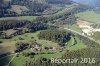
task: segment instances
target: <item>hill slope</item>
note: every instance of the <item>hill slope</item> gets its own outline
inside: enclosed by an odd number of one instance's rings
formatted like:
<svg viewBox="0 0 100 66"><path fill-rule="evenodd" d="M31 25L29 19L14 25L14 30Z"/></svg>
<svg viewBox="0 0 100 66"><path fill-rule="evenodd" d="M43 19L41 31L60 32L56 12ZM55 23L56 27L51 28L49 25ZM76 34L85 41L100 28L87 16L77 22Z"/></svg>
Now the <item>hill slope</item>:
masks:
<svg viewBox="0 0 100 66"><path fill-rule="evenodd" d="M0 0L0 17L5 17L18 16L28 16L33 15L31 16L36 15L41 15L39 13L43 12L45 10L47 10L45 9L51 7L50 4L70 4L71 3L70 0Z"/></svg>
<svg viewBox="0 0 100 66"><path fill-rule="evenodd" d="M83 4L92 6L96 7L100 7L100 0L73 0L73 1Z"/></svg>

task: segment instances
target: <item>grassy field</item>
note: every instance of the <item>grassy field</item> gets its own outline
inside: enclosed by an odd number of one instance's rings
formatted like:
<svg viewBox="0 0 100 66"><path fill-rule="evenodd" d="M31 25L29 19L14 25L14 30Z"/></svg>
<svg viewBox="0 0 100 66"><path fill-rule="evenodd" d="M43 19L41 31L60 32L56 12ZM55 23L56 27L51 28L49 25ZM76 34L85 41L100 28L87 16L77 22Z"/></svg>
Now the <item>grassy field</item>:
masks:
<svg viewBox="0 0 100 66"><path fill-rule="evenodd" d="M14 33L15 31L16 33L16 30L10 29L8 30L2 31L8 35L10 35Z"/></svg>
<svg viewBox="0 0 100 66"><path fill-rule="evenodd" d="M74 24L72 25L64 25L64 28L68 28L76 31L82 33L81 29L77 26L79 25Z"/></svg>
<svg viewBox="0 0 100 66"><path fill-rule="evenodd" d="M10 66L22 66L24 62L25 64L26 61L33 60L34 61L42 57L50 59L51 58L58 58L62 57L63 53L64 55L64 50L63 52L57 52L53 54L47 54L49 53L43 54L39 54L34 56L34 58L25 57L21 55L18 56L20 57L15 57L11 63ZM80 49L85 48L86 48L86 45L82 44L84 43L76 37L77 43L78 44L73 45L74 41L75 42L73 37L71 37L71 40L67 43L65 51L67 48L67 50L71 50L71 51ZM4 60L3 59L3 61L4 61Z"/></svg>
<svg viewBox="0 0 100 66"><path fill-rule="evenodd" d="M65 53L61 52L58 52L60 53L50 54L43 54L35 55L34 58L25 57L21 55L18 56L20 57L15 57L11 63L10 62L10 66L23 66L23 65L26 61L30 61L31 60L35 61L42 57L50 59L53 58L58 58L63 57L61 56Z"/></svg>
<svg viewBox="0 0 100 66"><path fill-rule="evenodd" d="M14 52L15 48L16 50L15 44L18 42L24 42L29 43L35 40L36 40L36 42L40 44L44 47L46 46L47 47L55 47L53 46L58 47L60 46L56 43L51 41L45 40L39 40L37 36L40 31L32 33L28 33L21 35L16 36L11 39L0 39L0 41L2 41L4 42L0 44L0 53L2 54L3 53L10 52ZM22 40L18 39L20 38L24 39ZM34 38L33 39L33 37L34 37ZM5 50L5 48L6 48L6 49Z"/></svg>
<svg viewBox="0 0 100 66"><path fill-rule="evenodd" d="M84 48L86 48L86 46L79 38L75 37L75 40L72 36L71 39L67 44L67 45L66 49L71 50L76 50ZM74 45L73 45L75 41L76 38L77 43Z"/></svg>
<svg viewBox="0 0 100 66"><path fill-rule="evenodd" d="M83 20L87 20L86 21L98 24L100 24L100 14L98 14L93 11L87 11L83 12L76 14L76 16Z"/></svg>
<svg viewBox="0 0 100 66"><path fill-rule="evenodd" d="M61 52L60 53L58 49L57 52L53 54L48 54L48 52L44 54L39 54L34 56L34 58L26 57L25 57L21 55L18 56L20 57L15 57L11 63L10 66L23 66L23 63L27 62L25 61L33 60L34 61L40 58L40 57L44 57L49 59L52 58L58 58L62 57L62 56L67 48L67 50L69 50L73 51L74 50L83 49L81 48L86 48L86 47L81 40L76 37L75 40L72 36L71 39L68 43L67 42L66 49ZM15 48L15 43L18 42L22 41L23 42L30 42L34 40L35 40L44 47L45 46L49 47L50 46L55 47L53 46L58 47L60 46L56 43L50 41L44 40L39 40L37 36L38 35L40 31L39 31L32 33L28 33L21 35L16 36L11 39L7 40L3 40L7 42L4 42L4 47L8 47L10 51L11 50L14 50ZM9 56L11 57L7 57L1 60L5 63L2 64L7 64L9 61L9 59L10 61L13 56ZM77 44L73 45L75 41L76 38ZM20 37L24 39L25 40L19 40ZM34 37L34 39L31 38ZM7 63L6 61L7 58Z"/></svg>
<svg viewBox="0 0 100 66"><path fill-rule="evenodd" d="M36 16L20 16L18 17L8 17L0 18L0 20L10 20L12 19L15 20L13 19L18 20L26 20L33 21L38 17Z"/></svg>
<svg viewBox="0 0 100 66"><path fill-rule="evenodd" d="M15 57L11 63L10 62L10 66L23 66L23 65L25 62L30 60L30 58L29 57L19 56L20 57Z"/></svg>
<svg viewBox="0 0 100 66"><path fill-rule="evenodd" d="M45 46L49 47L52 46L50 47L57 46L58 46L57 43L51 41L45 40L39 40L37 36L38 35L40 31L38 31L34 33L28 33L14 37L12 38L13 42L15 40L18 42L22 41L25 42L29 42L35 40L36 40L36 42L40 44L44 47ZM24 39L25 40L19 40L20 37ZM31 38L34 37L34 39Z"/></svg>
<svg viewBox="0 0 100 66"><path fill-rule="evenodd" d="M95 32L93 36L91 36L97 40L100 40L100 32Z"/></svg>
<svg viewBox="0 0 100 66"><path fill-rule="evenodd" d="M1 53L11 52L15 52L13 51L17 48L15 48L15 44L18 42L24 42L29 43L35 40L36 42L42 45L42 47L55 47L59 48L61 46L57 45L59 44L51 41L46 40L42 40L38 39L37 35L38 35L40 31L39 31L32 33L28 33L21 35L16 36L11 39L0 39L0 40L4 42L1 44L0 45L1 46L0 51ZM77 44L73 47L77 47L80 46L84 47L82 43L79 39L77 39L78 41L77 40L78 44ZM71 41L68 42L71 44L70 42L73 42L71 38ZM23 40L20 40L21 37ZM82 47L80 47L80 48L81 48ZM6 49L5 50L5 48L6 48ZM2 51L3 51L4 52L2 52Z"/></svg>
<svg viewBox="0 0 100 66"><path fill-rule="evenodd" d="M50 59L53 58L61 58L64 53L65 52L59 52L52 54L48 54L36 55L35 58L39 58L42 57Z"/></svg>
<svg viewBox="0 0 100 66"><path fill-rule="evenodd" d="M5 57L1 59L0 60L0 66L6 66L12 58L13 56L12 54L11 56Z"/></svg>
<svg viewBox="0 0 100 66"><path fill-rule="evenodd" d="M0 48L1 46L0 50L0 54L6 53L9 52L14 52L15 48L16 50L15 45L16 41L12 41L9 39L10 40L2 39L3 43L0 44ZM1 40L1 39L0 38L0 40Z"/></svg>

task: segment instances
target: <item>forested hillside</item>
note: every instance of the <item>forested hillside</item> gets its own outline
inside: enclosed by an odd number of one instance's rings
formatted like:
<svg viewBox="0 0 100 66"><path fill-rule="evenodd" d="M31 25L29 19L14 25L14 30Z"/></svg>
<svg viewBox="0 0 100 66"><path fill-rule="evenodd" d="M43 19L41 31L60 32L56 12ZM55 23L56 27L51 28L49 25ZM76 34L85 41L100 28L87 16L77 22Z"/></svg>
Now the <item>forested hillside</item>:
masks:
<svg viewBox="0 0 100 66"><path fill-rule="evenodd" d="M68 4L72 3L68 0L58 0L60 1L56 0L14 0L8 1L10 0L6 1L2 0L0 3L1 3L0 6L1 4L0 8L1 8L0 12L1 10L0 14L0 17L5 17L9 16L7 17L16 16L21 16L28 15L26 16L31 15L31 16L34 15L40 15L42 11L43 12L46 8L52 7L48 4L63 4L70 3Z"/></svg>
<svg viewBox="0 0 100 66"><path fill-rule="evenodd" d="M83 4L96 7L100 7L100 0L71 0L82 4Z"/></svg>

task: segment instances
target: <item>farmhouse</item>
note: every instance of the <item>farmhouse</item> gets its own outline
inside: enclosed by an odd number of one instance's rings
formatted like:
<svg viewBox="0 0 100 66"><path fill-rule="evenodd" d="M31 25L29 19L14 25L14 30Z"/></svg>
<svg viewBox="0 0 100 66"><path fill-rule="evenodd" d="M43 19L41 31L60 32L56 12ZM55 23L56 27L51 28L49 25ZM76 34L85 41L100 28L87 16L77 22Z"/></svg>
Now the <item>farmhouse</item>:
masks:
<svg viewBox="0 0 100 66"><path fill-rule="evenodd" d="M40 51L41 49L41 47L40 46L36 44L35 46L34 44L34 49Z"/></svg>

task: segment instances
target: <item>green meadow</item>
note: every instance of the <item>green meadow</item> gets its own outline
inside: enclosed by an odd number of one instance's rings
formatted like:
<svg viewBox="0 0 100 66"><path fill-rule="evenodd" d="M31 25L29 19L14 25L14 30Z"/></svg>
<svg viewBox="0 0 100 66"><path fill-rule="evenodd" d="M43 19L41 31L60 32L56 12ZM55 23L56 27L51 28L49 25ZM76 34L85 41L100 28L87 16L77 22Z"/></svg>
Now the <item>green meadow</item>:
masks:
<svg viewBox="0 0 100 66"><path fill-rule="evenodd" d="M13 19L18 20L26 20L33 21L38 17L36 16L19 16L17 17L8 17L0 18L0 20L13 20L11 19L15 20Z"/></svg>
<svg viewBox="0 0 100 66"><path fill-rule="evenodd" d="M76 14L77 18L78 16L80 20L81 19L92 23L100 24L100 14L98 14L93 11L84 11L86 12L81 12Z"/></svg>

